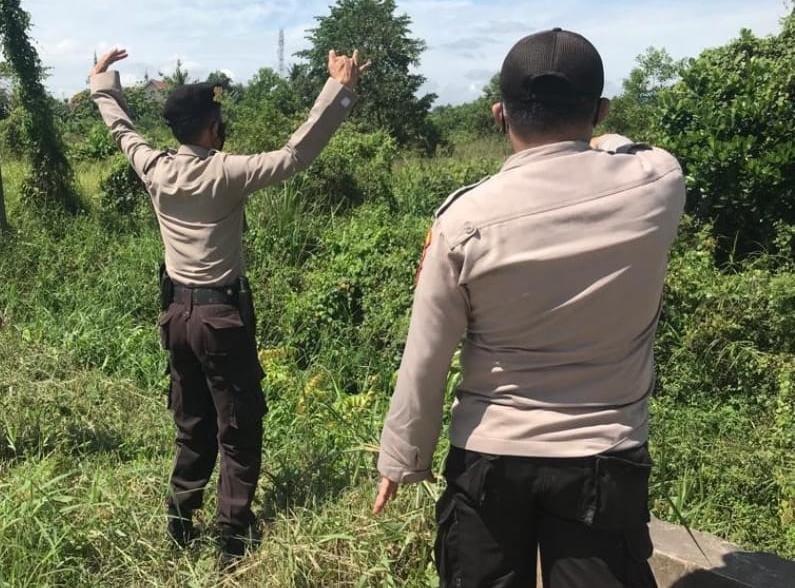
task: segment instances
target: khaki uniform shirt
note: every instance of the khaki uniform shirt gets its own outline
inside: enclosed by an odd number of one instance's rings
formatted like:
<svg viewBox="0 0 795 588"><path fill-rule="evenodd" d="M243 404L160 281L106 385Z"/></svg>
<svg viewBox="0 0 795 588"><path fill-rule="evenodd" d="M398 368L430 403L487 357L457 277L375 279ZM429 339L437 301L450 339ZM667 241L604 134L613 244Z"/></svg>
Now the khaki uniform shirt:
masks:
<svg viewBox="0 0 795 588"><path fill-rule="evenodd" d="M395 391L383 431L378 466L381 474L399 483L427 479L441 426L445 385L451 358L463 336L461 356L462 380L455 393L450 432L453 446L490 454L524 456L575 457L634 447L647 441L648 399L654 384L652 345L659 316L668 253L684 206L685 191L681 169L675 158L665 151L634 145L628 139L612 134L595 150L583 142L562 142L525 150L510 157L497 175L449 199L437 214L417 284L410 328Z"/></svg>
<svg viewBox="0 0 795 588"><path fill-rule="evenodd" d="M171 278L181 284L191 286L217 286L232 284L244 271L242 239L244 205L248 197L261 188L278 183L305 168L317 157L349 112L356 99L352 91L330 78L316 101L307 120L293 135L284 147L277 151L247 156L230 154L183 144L177 152L155 150L136 132L123 97L118 72L110 71L92 77L90 83L91 94L114 138L144 183L153 203L165 248L166 269Z"/></svg>

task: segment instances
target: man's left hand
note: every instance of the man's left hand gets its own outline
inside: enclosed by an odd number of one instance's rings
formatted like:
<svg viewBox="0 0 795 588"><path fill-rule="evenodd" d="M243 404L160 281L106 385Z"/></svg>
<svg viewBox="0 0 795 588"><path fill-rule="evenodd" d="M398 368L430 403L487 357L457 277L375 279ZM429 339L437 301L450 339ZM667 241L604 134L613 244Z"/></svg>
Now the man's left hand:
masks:
<svg viewBox="0 0 795 588"><path fill-rule="evenodd" d="M398 490L399 484L385 477L382 477L379 485L378 492L373 509L373 514L377 515L382 513L387 503L393 499L396 495Z"/></svg>

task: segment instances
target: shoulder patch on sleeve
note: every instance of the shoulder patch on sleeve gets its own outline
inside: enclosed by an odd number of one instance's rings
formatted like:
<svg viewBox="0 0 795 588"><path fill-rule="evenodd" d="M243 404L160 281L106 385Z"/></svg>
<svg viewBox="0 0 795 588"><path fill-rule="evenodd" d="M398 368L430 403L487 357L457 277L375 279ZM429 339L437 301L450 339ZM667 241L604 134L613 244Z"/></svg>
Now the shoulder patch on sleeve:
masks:
<svg viewBox="0 0 795 588"><path fill-rule="evenodd" d="M491 178L491 176L486 176L477 182L461 188L452 193L437 210L434 216L437 218L443 214L458 198Z"/></svg>
<svg viewBox="0 0 795 588"><path fill-rule="evenodd" d="M622 154L634 154L634 152L651 150L652 148L649 144L645 143L631 143L621 146L611 153Z"/></svg>

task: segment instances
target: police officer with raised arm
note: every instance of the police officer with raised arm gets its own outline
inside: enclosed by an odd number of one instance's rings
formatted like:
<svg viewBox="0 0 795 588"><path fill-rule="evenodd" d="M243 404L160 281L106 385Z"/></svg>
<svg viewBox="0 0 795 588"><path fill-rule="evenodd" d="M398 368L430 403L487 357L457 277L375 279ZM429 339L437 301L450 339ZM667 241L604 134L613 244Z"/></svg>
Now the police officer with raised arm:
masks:
<svg viewBox="0 0 795 588"><path fill-rule="evenodd" d="M655 587L648 559L653 552L648 529L648 402L655 382L652 347L660 312L667 257L684 206L685 187L679 163L668 153L613 134L592 139L594 126L606 116L609 102L603 98L603 63L595 47L578 33L555 29L527 36L510 49L500 72L502 102L493 106L494 119L505 129L514 151L495 176L453 194L437 213L418 278L409 332L395 391L382 433L378 468L382 477L374 510L380 512L402 484L430 479L434 449L442 426L445 381L453 354L462 337L462 380L456 389L450 428L451 448L444 469L447 486L437 505L436 563L443 587L535 587L537 549L546 588Z"/></svg>
<svg viewBox="0 0 795 588"><path fill-rule="evenodd" d="M260 473L263 417L267 410L260 383L263 374L257 358L250 293L244 274L242 239L245 202L256 190L281 182L311 164L349 113L357 98L352 91L368 64L360 65L357 51L351 58L330 52L328 64L330 77L305 121L281 150L253 155L232 155L223 152L225 129L219 99L221 88L209 83L191 84L175 89L165 103L164 116L180 146L177 151L155 150L137 133L124 100L118 72L107 70L110 65L128 56L124 50L114 50L100 58L90 73L90 92L114 138L145 185L153 204L165 249L165 271L161 277L162 311L159 320L163 342L169 352L171 381L169 399L177 430L176 454L167 503L169 535L180 545L187 545L196 535L191 515L200 506L220 449L220 468L217 515L222 565L234 564L258 536L251 506Z"/></svg>

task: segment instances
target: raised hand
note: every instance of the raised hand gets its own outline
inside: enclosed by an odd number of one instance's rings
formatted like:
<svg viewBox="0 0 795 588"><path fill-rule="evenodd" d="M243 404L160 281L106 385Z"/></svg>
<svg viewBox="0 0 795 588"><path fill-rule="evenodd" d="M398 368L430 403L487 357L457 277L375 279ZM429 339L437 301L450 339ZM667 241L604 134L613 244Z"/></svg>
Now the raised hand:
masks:
<svg viewBox="0 0 795 588"><path fill-rule="evenodd" d="M94 75L103 73L113 64L128 57L127 51L124 49L118 49L114 48L114 49L106 53L99 58L97 62L90 71L90 75Z"/></svg>
<svg viewBox="0 0 795 588"><path fill-rule="evenodd" d="M370 61L360 65L359 50L354 50L353 56L349 57L345 55L338 56L335 50L329 51L328 69L331 77L352 90L357 84L362 73L364 73L371 65Z"/></svg>

